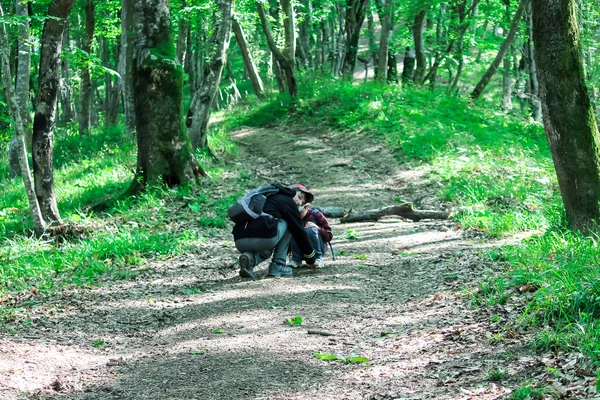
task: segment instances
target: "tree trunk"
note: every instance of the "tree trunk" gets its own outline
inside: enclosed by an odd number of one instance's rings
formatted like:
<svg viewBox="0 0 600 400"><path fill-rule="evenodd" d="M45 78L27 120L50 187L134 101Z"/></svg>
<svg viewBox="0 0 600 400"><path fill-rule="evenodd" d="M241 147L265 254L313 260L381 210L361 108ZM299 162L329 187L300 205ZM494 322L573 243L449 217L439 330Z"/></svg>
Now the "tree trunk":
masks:
<svg viewBox="0 0 600 400"><path fill-rule="evenodd" d="M375 26L372 9L373 8L369 6L367 10L367 23L369 35L368 36L369 53L371 57L372 63L374 67L375 77L377 73L378 57L378 50L376 41Z"/></svg>
<svg viewBox="0 0 600 400"><path fill-rule="evenodd" d="M81 136L89 134L91 126L91 114L93 90L92 86L90 69L87 63L84 63L81 69L81 106L79 132ZM87 57L91 57L91 47L94 35L95 21L95 0L86 0L85 7L85 33L82 42L82 49L86 54Z"/></svg>
<svg viewBox="0 0 600 400"><path fill-rule="evenodd" d="M60 83L60 58L63 32L67 17L71 10L75 0L55 0L49 5L48 16L53 17L45 20L42 36L38 85L38 91L33 128L32 148L35 191L40 205L43 218L49 224L62 223L55 196L53 174L53 139L58 91Z"/></svg>
<svg viewBox="0 0 600 400"><path fill-rule="evenodd" d="M28 5L22 1L16 0L16 15L23 17L18 29L18 55L15 93L25 134L25 137L30 137L31 118L29 96L29 88L31 61L31 54ZM12 136L9 149L9 168L11 177L21 176L21 169L19 161L19 142L16 134Z"/></svg>
<svg viewBox="0 0 600 400"><path fill-rule="evenodd" d="M310 27L312 20L312 5L311 0L302 0L305 12L303 21L299 25L299 41L306 60L306 68L314 68L314 58L311 50L310 41Z"/></svg>
<svg viewBox="0 0 600 400"><path fill-rule="evenodd" d="M131 136L135 135L136 126L134 102L133 75L132 77L133 65L133 55L134 45L133 40L134 36L132 32L134 28L133 23L133 9L132 0L122 0L121 17L121 33L120 44L121 48L119 54L119 72L121 76L120 82L125 120L126 132Z"/></svg>
<svg viewBox="0 0 600 400"><path fill-rule="evenodd" d="M279 64L284 74L288 90L291 96L295 97L297 93L297 86L294 68L294 64L293 60L288 58L289 52L291 51L290 47L289 38L286 36L286 51L283 52L277 47L271 29L269 21L267 20L265 10L260 2L256 2L257 8L261 22L262 27L264 32L270 49L275 59ZM286 35L289 34L286 29ZM288 12L284 9L286 13Z"/></svg>
<svg viewBox="0 0 600 400"><path fill-rule="evenodd" d="M406 84L413 81L415 62L415 54L414 50L409 47L406 47L405 54L403 62L402 83Z"/></svg>
<svg viewBox="0 0 600 400"><path fill-rule="evenodd" d="M527 24L526 57L528 61L529 87L530 96L529 99L532 111L532 118L536 121L540 121L542 110L539 94L539 86L536 69L535 55L533 39L532 12L531 5L528 6L526 16Z"/></svg>
<svg viewBox="0 0 600 400"><path fill-rule="evenodd" d="M126 194L134 194L145 188L148 184L163 183L169 186L183 185L195 182L197 175L203 173L193 154L191 143L183 122L182 84L183 70L177 59L173 38L168 0L133 0L133 19L135 30L133 62L133 80L137 130L138 157L136 175Z"/></svg>
<svg viewBox="0 0 600 400"><path fill-rule="evenodd" d="M10 67L9 47L8 40L4 23L0 23L0 53L2 68L2 73L4 81L5 93L11 116L14 122L17 152L17 156L20 167L26 193L28 199L35 232L38 237L42 235L46 227L35 192L27 157L25 142L25 131L21 115L20 105L12 88L12 77ZM0 3L0 18L4 18L3 10ZM28 5L24 4L25 8Z"/></svg>
<svg viewBox="0 0 600 400"><path fill-rule="evenodd" d="M504 56L503 63L503 86L502 108L504 112L512 110L512 81L510 73L511 65L511 53L512 45ZM506 22L509 23L510 21L510 0L504 0L505 6L505 14Z"/></svg>
<svg viewBox="0 0 600 400"><path fill-rule="evenodd" d="M415 55L417 67L413 78L414 82L420 85L423 83L427 63L425 55L425 48L424 35L426 19L426 14L428 10L428 5L425 8L419 11L415 17L413 28L413 36L415 48Z"/></svg>
<svg viewBox="0 0 600 400"><path fill-rule="evenodd" d="M188 35L187 33L188 29L188 20L181 16L178 22L178 27L177 48L176 46L177 52L177 57L180 64L184 65L184 58L187 47L187 43ZM186 1L182 0L181 5L181 10L186 6Z"/></svg>
<svg viewBox="0 0 600 400"><path fill-rule="evenodd" d="M294 65L295 61L296 48L295 17L293 8L291 0L280 0L281 6L284 16L283 20L284 28L284 32L285 46L282 52L285 57Z"/></svg>
<svg viewBox="0 0 600 400"><path fill-rule="evenodd" d="M537 65L542 105L544 126L552 156L565 208L568 225L573 231L581 231L585 234L599 231L600 213L600 136L586 85L580 45L580 35L577 17L577 6L574 0L532 0L533 20L533 37L536 48L535 57Z"/></svg>
<svg viewBox="0 0 600 400"><path fill-rule="evenodd" d="M478 99L495 73L501 61L502 61L514 38L519 25L519 22L524 12L526 7L530 0L521 0L518 8L511 23L510 29L497 54L495 59L469 96L473 99Z"/></svg>
<svg viewBox="0 0 600 400"><path fill-rule="evenodd" d="M247 40L241 27L234 17L232 20L232 26L236 39L239 48L244 62L246 72L247 72L252 84L256 96L262 100L264 97L264 86L252 57Z"/></svg>
<svg viewBox="0 0 600 400"><path fill-rule="evenodd" d="M207 139L208 125L212 104L218 89L227 55L227 50L229 46L232 20L232 0L220 0L218 3L218 20L212 35L210 47L215 52L211 56L210 62L205 63L201 85L196 94L197 100L193 114L191 126L189 132L193 149L199 148L203 149L208 147Z"/></svg>
<svg viewBox="0 0 600 400"><path fill-rule="evenodd" d="M360 36L362 24L366 15L365 12L368 4L368 0L346 0L345 27L346 40L345 47L345 51L343 67L342 71L345 79L349 80L353 79L354 72L357 53L358 53L358 44Z"/></svg>
<svg viewBox="0 0 600 400"><path fill-rule="evenodd" d="M60 85L60 102L62 113L62 118L61 120L63 124L68 124L75 118L72 101L71 83L70 74L70 63L67 57L61 59L61 71L62 73ZM68 52L70 48L70 36L69 32L70 30L68 22L64 30L62 47L64 52Z"/></svg>
<svg viewBox="0 0 600 400"><path fill-rule="evenodd" d="M383 83L386 82L388 66L389 39L391 30L392 0L385 0L381 16L382 24L378 57L377 74L376 78L379 83Z"/></svg>

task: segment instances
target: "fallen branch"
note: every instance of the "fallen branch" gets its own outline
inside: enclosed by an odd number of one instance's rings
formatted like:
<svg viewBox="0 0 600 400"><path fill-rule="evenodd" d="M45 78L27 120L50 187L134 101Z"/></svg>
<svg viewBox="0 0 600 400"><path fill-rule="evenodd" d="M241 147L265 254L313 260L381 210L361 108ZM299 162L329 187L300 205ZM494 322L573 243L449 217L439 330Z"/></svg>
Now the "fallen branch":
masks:
<svg viewBox="0 0 600 400"><path fill-rule="evenodd" d="M324 331L309 329L308 332L308 334L311 334L325 336L335 336L335 334L333 333L328 332Z"/></svg>
<svg viewBox="0 0 600 400"><path fill-rule="evenodd" d="M393 215L397 215L411 220L416 222L425 219L448 219L450 212L446 211L424 210L415 210L412 203L404 203L392 206L388 206L377 209L358 211L352 211L340 220L341 223L368 221L375 221L384 216Z"/></svg>
<svg viewBox="0 0 600 400"><path fill-rule="evenodd" d="M339 218L343 217L347 214L348 210L342 207L329 206L325 206L311 205L311 208L315 209L319 211L325 215L326 217L335 218Z"/></svg>

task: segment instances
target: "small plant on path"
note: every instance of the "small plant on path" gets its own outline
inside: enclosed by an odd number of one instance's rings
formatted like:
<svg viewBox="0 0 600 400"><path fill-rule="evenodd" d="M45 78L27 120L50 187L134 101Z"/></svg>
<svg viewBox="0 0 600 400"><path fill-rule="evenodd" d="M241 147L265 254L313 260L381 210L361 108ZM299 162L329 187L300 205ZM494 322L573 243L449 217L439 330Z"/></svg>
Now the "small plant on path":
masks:
<svg viewBox="0 0 600 400"><path fill-rule="evenodd" d="M370 361L366 358L358 355L353 351L348 356L344 356L340 354L327 353L323 353L317 351L313 352L313 356L323 361L331 361L340 362L348 364L368 363Z"/></svg>
<svg viewBox="0 0 600 400"><path fill-rule="evenodd" d="M291 326L294 325L302 325L303 320L301 316L296 316L293 318L287 318L285 321L285 323Z"/></svg>

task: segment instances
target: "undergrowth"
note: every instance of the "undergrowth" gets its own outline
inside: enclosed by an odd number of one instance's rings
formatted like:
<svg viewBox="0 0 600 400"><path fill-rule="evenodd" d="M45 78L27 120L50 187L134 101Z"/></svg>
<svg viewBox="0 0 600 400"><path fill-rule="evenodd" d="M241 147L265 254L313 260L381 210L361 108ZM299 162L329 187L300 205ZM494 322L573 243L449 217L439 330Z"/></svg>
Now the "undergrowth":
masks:
<svg viewBox="0 0 600 400"><path fill-rule="evenodd" d="M196 155L209 175L196 187L183 187L174 189L154 187L135 197L112 201L108 209L101 213L94 212L92 207L101 199L118 199L130 184L136 164L134 139L125 135L123 126L94 131L82 139L77 132L76 125L57 129L55 147L55 182L59 210L66 223L79 227L82 233L73 237L38 240L30 234L32 225L22 179L9 179L6 164L0 168L0 294L24 290L48 292L69 285L93 285L104 279L134 279L149 261L175 256L192 250L220 229L228 226L227 208L251 183L249 175L231 168L224 162L214 162L200 152ZM236 147L222 130L214 130L209 136L209 142L214 153L224 161L236 155ZM7 313L0 321L10 319Z"/></svg>

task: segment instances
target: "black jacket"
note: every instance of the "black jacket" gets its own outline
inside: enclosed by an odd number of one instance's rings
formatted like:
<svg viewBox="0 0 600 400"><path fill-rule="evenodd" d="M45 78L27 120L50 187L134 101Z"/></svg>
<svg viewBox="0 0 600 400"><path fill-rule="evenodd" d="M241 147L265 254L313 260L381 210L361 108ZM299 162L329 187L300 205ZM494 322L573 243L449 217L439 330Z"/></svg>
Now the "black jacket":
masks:
<svg viewBox="0 0 600 400"><path fill-rule="evenodd" d="M274 184L279 190L279 192L268 196L262 211L271 216L263 216L245 223L239 223L235 225L232 232L235 240L246 238L273 238L277 233L278 218L286 221L288 229L295 241L299 246L304 256L308 263L313 263L315 260L315 252L310 243L302 222L298 208L293 199L296 193L294 189L291 189L278 184Z"/></svg>
<svg viewBox="0 0 600 400"><path fill-rule="evenodd" d="M269 214L274 217L286 221L289 231L301 250L305 259L310 263L314 262L315 258L315 252L310 243L302 222L298 208L293 198L297 192L293 189L278 184L274 185L279 188L279 192L268 197L264 206L263 212Z"/></svg>

